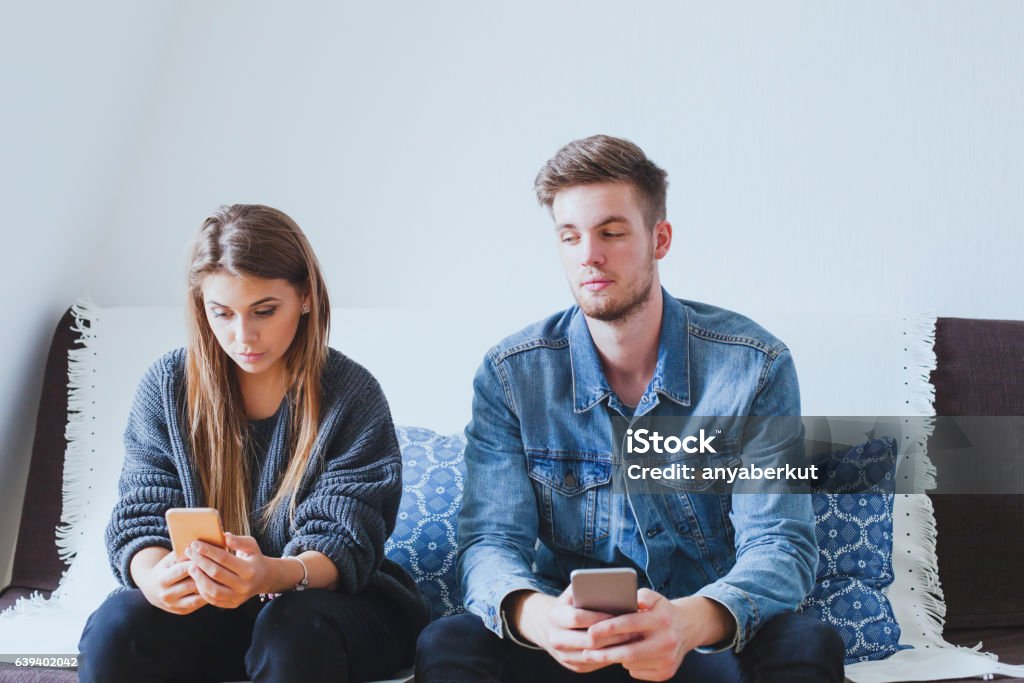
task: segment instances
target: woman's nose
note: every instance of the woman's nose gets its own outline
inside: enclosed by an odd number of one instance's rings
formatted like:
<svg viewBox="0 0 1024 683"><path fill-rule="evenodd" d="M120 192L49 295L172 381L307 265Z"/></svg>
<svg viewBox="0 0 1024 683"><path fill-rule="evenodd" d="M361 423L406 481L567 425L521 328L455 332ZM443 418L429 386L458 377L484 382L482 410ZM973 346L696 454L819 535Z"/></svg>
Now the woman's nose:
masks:
<svg viewBox="0 0 1024 683"><path fill-rule="evenodd" d="M246 319L244 316L238 316L238 325L236 331L236 336L239 342L247 344L255 341L258 337L256 326L254 321Z"/></svg>

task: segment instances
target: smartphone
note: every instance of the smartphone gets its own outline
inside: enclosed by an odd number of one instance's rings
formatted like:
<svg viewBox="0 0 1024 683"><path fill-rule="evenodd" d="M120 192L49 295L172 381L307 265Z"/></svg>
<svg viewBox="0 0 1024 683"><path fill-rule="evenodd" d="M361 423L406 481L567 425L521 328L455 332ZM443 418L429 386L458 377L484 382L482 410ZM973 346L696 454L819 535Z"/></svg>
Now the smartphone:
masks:
<svg viewBox="0 0 1024 683"><path fill-rule="evenodd" d="M602 568L600 569L580 569L573 571L570 575L574 606L578 608L615 615L629 613L637 611L637 575L633 568Z"/></svg>
<svg viewBox="0 0 1024 683"><path fill-rule="evenodd" d="M222 548L226 547L224 534L221 519L218 511L213 508L170 508L165 514L173 550L179 560L186 560L185 551L193 541L199 540Z"/></svg>

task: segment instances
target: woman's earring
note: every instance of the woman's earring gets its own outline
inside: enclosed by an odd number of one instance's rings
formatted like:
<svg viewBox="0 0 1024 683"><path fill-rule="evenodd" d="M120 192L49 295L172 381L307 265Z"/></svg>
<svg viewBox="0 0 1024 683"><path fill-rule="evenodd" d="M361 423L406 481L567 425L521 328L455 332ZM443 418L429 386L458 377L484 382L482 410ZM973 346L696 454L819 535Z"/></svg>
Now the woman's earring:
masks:
<svg viewBox="0 0 1024 683"><path fill-rule="evenodd" d="M310 312L310 308L308 304L304 304L302 308L302 312L303 314L307 314Z"/></svg>

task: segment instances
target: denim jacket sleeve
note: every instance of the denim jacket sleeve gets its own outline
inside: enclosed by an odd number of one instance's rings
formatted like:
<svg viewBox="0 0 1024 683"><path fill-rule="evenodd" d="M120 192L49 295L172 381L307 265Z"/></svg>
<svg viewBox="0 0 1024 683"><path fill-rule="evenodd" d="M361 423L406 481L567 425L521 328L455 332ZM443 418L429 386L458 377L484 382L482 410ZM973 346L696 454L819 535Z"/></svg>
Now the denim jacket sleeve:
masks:
<svg viewBox="0 0 1024 683"><path fill-rule="evenodd" d="M734 648L740 652L766 621L781 613L795 611L813 586L818 556L814 528L814 518L810 496L802 493L746 493L733 491L731 516L735 530L736 562L726 575L696 592L725 606L737 621L737 629L733 642L720 649ZM800 416L799 390L795 368L789 351L784 349L774 357L769 356L763 382L754 399L750 412L751 416ZM744 443L759 440L776 456L803 447L802 423L796 417L785 434L767 434L770 421L753 419L754 429L763 433L744 434ZM701 647L702 651L717 651Z"/></svg>
<svg viewBox="0 0 1024 683"><path fill-rule="evenodd" d="M495 362L492 350L475 375L471 422L466 429L467 444L465 452L466 474L463 503L458 516L458 540L457 571L467 610L481 617L487 628L503 638L501 603L505 597L516 590L527 589L547 592L532 570L538 531L538 515L534 489L527 474L526 461L519 425L508 377L500 363Z"/></svg>

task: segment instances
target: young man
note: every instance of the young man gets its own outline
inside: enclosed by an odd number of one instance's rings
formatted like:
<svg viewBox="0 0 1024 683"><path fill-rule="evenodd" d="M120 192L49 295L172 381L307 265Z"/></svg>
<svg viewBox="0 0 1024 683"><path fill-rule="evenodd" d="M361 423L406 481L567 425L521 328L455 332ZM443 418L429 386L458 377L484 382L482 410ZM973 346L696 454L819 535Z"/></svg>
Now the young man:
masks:
<svg viewBox="0 0 1024 683"><path fill-rule="evenodd" d="M596 135L564 146L540 171L535 186L539 201L552 212L561 259L577 306L511 336L489 351L474 381L473 418L467 429L467 479L459 522L458 570L468 613L436 621L420 636L416 682L551 681L843 681L843 643L829 626L795 612L814 581L817 553L810 497L788 493L646 494L613 489L612 421L667 416L799 416L797 375L787 347L752 321L723 309L670 297L660 286L658 263L672 246L673 230L665 215L666 175L631 141ZM632 566L639 576L638 611L615 617L574 607L568 576L573 569Z"/></svg>

